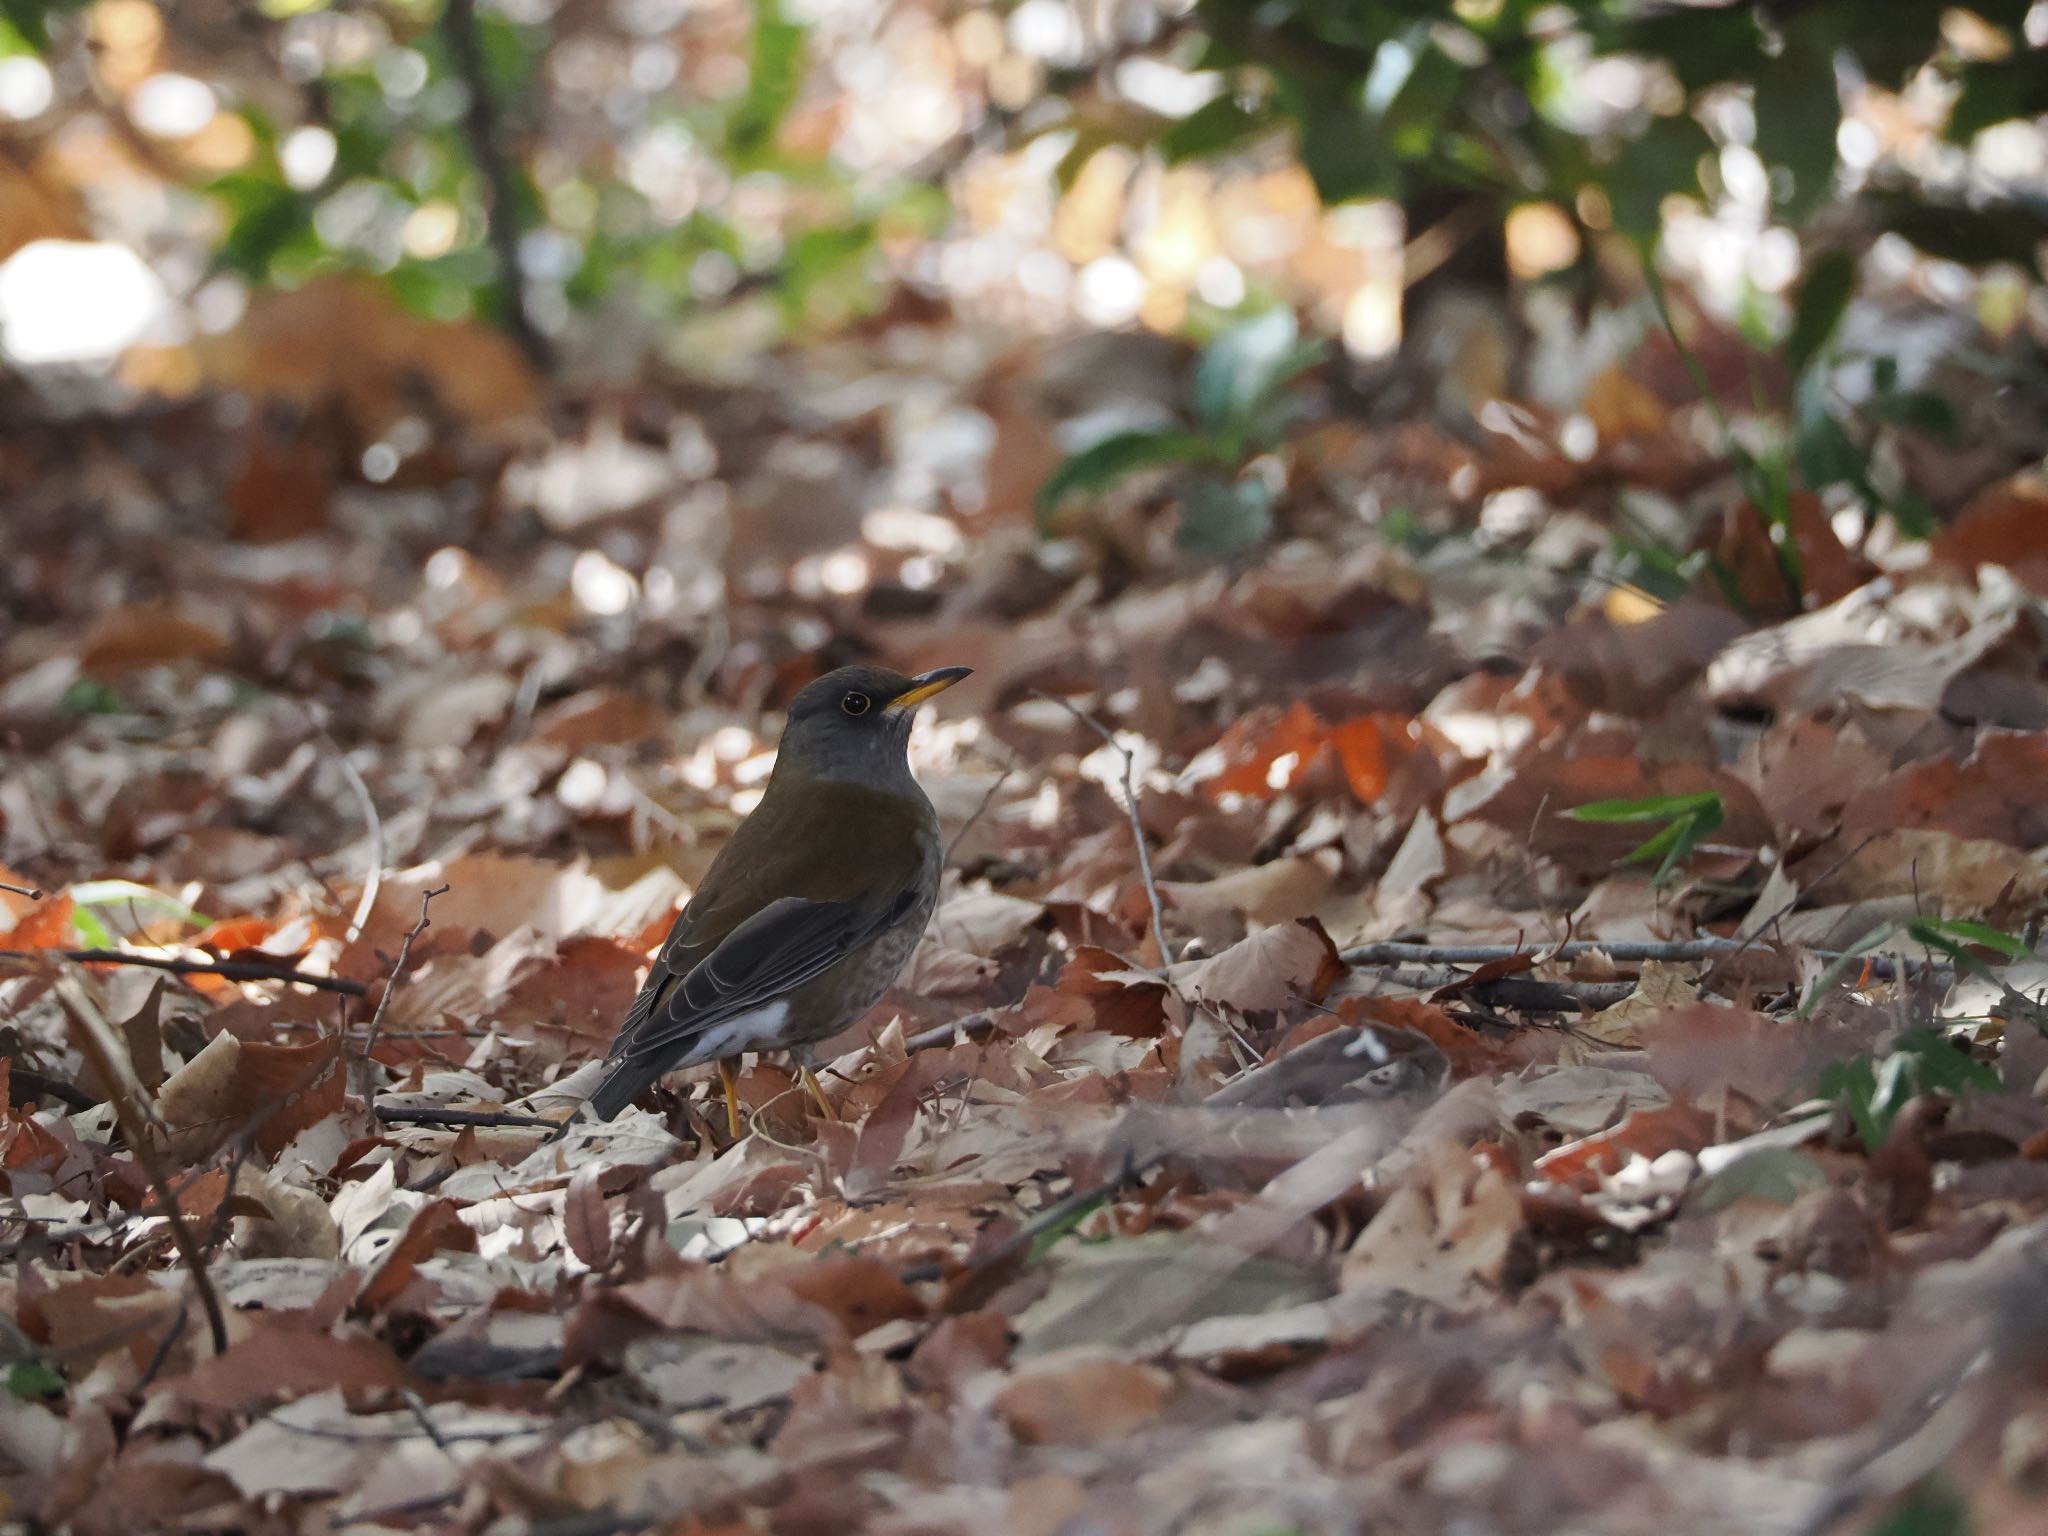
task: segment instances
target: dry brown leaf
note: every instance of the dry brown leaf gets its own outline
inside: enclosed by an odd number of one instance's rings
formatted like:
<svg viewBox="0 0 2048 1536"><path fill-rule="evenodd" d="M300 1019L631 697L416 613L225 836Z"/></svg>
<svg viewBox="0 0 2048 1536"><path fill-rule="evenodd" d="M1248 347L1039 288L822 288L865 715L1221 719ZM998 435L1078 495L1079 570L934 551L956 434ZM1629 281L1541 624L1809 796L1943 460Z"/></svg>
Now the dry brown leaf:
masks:
<svg viewBox="0 0 2048 1536"><path fill-rule="evenodd" d="M296 1047L245 1042L223 1031L164 1083L158 1098L156 1122L161 1128L160 1152L181 1165L197 1161L245 1129L255 1127L255 1144L272 1156L307 1127L340 1109L343 1095L339 1040Z"/></svg>
<svg viewBox="0 0 2048 1536"><path fill-rule="evenodd" d="M1314 919L1301 919L1266 928L1212 958L1176 964L1168 973L1176 989L1193 1001L1226 1008L1241 1014L1280 1012L1303 1000L1317 1001L1345 971L1330 938Z"/></svg>
<svg viewBox="0 0 2048 1536"><path fill-rule="evenodd" d="M1018 1439L1028 1444L1088 1446L1133 1433L1156 1420L1170 1392L1172 1379L1156 1368L1113 1359L1076 1360L1048 1357L1027 1373L1015 1377L996 1398L995 1410Z"/></svg>

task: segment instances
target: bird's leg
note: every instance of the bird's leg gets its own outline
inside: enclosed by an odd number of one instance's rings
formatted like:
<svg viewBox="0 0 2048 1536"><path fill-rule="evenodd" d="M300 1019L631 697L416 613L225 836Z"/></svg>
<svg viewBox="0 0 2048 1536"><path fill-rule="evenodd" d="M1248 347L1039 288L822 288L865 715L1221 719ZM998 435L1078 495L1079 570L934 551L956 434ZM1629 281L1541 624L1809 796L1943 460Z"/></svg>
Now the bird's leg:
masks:
<svg viewBox="0 0 2048 1536"><path fill-rule="evenodd" d="M729 1136L736 1142L740 1137L741 1131L736 1076L730 1059L720 1059L717 1063L724 1093Z"/></svg>
<svg viewBox="0 0 2048 1536"><path fill-rule="evenodd" d="M830 1122L836 1122L839 1118L830 1102L809 1066L800 1062L798 1066L803 1085L819 1109L824 1119Z"/></svg>

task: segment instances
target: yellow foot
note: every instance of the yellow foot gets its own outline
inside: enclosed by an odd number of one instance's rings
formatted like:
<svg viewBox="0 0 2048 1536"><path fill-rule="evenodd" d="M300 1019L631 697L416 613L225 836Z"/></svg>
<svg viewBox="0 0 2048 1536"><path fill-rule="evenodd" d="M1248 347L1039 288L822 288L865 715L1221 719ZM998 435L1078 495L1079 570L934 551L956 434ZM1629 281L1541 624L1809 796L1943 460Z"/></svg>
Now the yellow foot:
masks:
<svg viewBox="0 0 2048 1536"><path fill-rule="evenodd" d="M742 1133L735 1071L729 1060L720 1060L717 1064L723 1087L729 1135L732 1140L737 1141Z"/></svg>
<svg viewBox="0 0 2048 1536"><path fill-rule="evenodd" d="M803 1085L819 1109L824 1119L831 1122L837 1122L838 1117L831 1103L824 1093L821 1086L809 1067L800 1065L799 1069Z"/></svg>

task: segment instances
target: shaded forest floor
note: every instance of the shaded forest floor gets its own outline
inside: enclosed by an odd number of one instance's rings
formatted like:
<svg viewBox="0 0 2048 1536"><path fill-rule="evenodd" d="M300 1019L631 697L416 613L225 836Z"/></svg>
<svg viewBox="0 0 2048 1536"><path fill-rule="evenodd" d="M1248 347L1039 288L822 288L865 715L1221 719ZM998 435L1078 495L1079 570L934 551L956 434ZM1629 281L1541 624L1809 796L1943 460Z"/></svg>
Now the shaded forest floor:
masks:
<svg viewBox="0 0 2048 1536"><path fill-rule="evenodd" d="M1175 555L1171 496L1154 481L1123 487L1057 544L1029 522L1064 423L1102 404L1177 398L1188 360L1161 343L997 349L910 306L745 386L545 393L488 338L376 318L348 289L314 287L250 326L199 395L151 411L66 419L15 386L0 420L8 542L0 569L0 839L13 956L0 964L9 1382L0 1421L12 1516L75 1530L1320 1532L1851 1531L2035 1531L2048 1463L2048 1101L2034 928L2048 890L2041 484L2020 449L1902 441L1898 469L1945 521L1928 544L1791 499L1777 541L1742 497L1678 358L1651 341L1598 377L1574 418L1495 406L1465 422L1370 422L1321 397L1288 442L1275 541L1227 566ZM765 778L779 701L833 664L975 667L913 739L913 760L954 842L938 915L895 993L838 1043L824 1124L773 1059L744 1072L748 1132L730 1145L708 1072L566 1138L420 1111L566 1113L625 1009L646 954ZM1620 547L1709 551L1718 569L1652 597L1618 579ZM58 960L79 947L295 971L315 984ZM1730 940L1619 962L1606 948ZM1463 945L1502 945L1514 960L1452 964Z"/></svg>

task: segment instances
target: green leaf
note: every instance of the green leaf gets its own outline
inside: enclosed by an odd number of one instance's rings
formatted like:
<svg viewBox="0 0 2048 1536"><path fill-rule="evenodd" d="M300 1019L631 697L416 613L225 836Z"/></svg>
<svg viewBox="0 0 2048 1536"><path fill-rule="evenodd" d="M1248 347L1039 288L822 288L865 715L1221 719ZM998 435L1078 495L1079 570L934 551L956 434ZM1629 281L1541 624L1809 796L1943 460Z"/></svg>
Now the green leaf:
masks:
<svg viewBox="0 0 2048 1536"><path fill-rule="evenodd" d="M1719 792L1703 792L1629 799L1612 799L1590 802L1570 809L1564 813L1571 819L1587 823L1605 824L1665 821L1710 810L1718 815L1722 807Z"/></svg>
<svg viewBox="0 0 2048 1536"><path fill-rule="evenodd" d="M1943 1475L1936 1473L1920 1480L1889 1513L1869 1528L1868 1536L1971 1536L1973 1528L1967 1503Z"/></svg>
<svg viewBox="0 0 2048 1536"><path fill-rule="evenodd" d="M1725 815L1720 793L1709 791L1690 794L1592 802L1565 812L1568 817L1585 823L1610 824L1662 821L1667 825L1619 861L1623 865L1660 861L1652 881L1660 885L1670 878L1708 832L1720 826Z"/></svg>
<svg viewBox="0 0 2048 1536"><path fill-rule="evenodd" d="M1857 257L1846 251L1834 251L1820 257L1808 268L1794 301L1792 326L1784 344L1785 367L1794 378L1801 378L1833 337L1853 295L1858 271Z"/></svg>
<svg viewBox="0 0 2048 1536"><path fill-rule="evenodd" d="M2000 1083L1994 1068L1959 1050L1936 1030L1920 1029L1902 1035L1891 1052L1874 1066L1868 1059L1836 1064L1821 1075L1820 1095L1843 1104L1868 1152L1876 1152L1883 1144L1898 1113L1917 1095L1935 1091L1955 1096L1974 1091L1995 1091Z"/></svg>
<svg viewBox="0 0 2048 1536"><path fill-rule="evenodd" d="M1197 419L1209 430L1232 441L1223 454L1234 458L1238 441L1247 435L1260 411L1279 391L1322 358L1324 348L1320 340L1302 341L1294 311L1280 305L1239 322L1219 333L1205 348L1197 364L1192 385L1192 405Z"/></svg>
<svg viewBox="0 0 2048 1536"><path fill-rule="evenodd" d="M1065 1237L1074 1231L1093 1214L1110 1203L1112 1195L1104 1194L1094 1199L1078 1204L1033 1237L1025 1261L1026 1265L1038 1262Z"/></svg>
<svg viewBox="0 0 2048 1536"><path fill-rule="evenodd" d="M26 1401L63 1395L69 1386L65 1377L53 1367L39 1360L17 1362L9 1370L7 1380L8 1390L18 1399Z"/></svg>
<svg viewBox="0 0 2048 1536"><path fill-rule="evenodd" d="M1773 209L1787 224L1800 225L1824 202L1833 188L1841 110L1831 51L1810 43L1801 35L1787 45L1777 58L1765 62L1754 77L1753 105L1756 124L1756 150L1768 168L1791 175L1789 191L1773 175Z"/></svg>
<svg viewBox="0 0 2048 1536"><path fill-rule="evenodd" d="M1212 444L1203 438L1179 431L1136 431L1114 434L1069 457L1041 485L1033 503L1041 529L1068 495L1098 493L1137 471L1162 465L1207 462L1213 458Z"/></svg>
<svg viewBox="0 0 2048 1536"><path fill-rule="evenodd" d="M1867 404L1868 413L1882 422L1908 427L1947 441L1957 440L1959 426L1953 405L1947 398L1931 391L1913 390L1894 390L1877 395Z"/></svg>
<svg viewBox="0 0 2048 1536"><path fill-rule="evenodd" d="M1662 10L1646 7L1642 14L1596 20L1589 31L1595 50L1604 53L1631 53L1659 60L1669 66L1688 94L1719 83L1752 79L1763 56L1764 35L1752 7L1738 6L1687 6Z"/></svg>
<svg viewBox="0 0 2048 1536"><path fill-rule="evenodd" d="M1957 945L1972 944L1995 950L2011 959L2029 959L2032 953L2022 940L2011 934L1974 920L1964 919L1918 918L1908 925L1909 935L1926 946L1952 952Z"/></svg>
<svg viewBox="0 0 2048 1536"><path fill-rule="evenodd" d="M1274 529L1272 493L1265 481L1255 478L1231 481L1205 474L1195 479L1180 499L1180 520L1177 531L1178 546L1192 554L1213 559L1227 559L1266 541Z"/></svg>
<svg viewBox="0 0 2048 1536"><path fill-rule="evenodd" d="M747 160L766 152L802 88L805 71L806 28L781 18L778 5L764 2L758 9L750 57L748 85L728 118L726 133L727 150L738 160Z"/></svg>
<svg viewBox="0 0 2048 1536"><path fill-rule="evenodd" d="M76 883L67 889L82 933L87 931L84 925L87 914L96 908L138 909L159 912L190 924L204 926L211 920L167 894L128 880L109 879Z"/></svg>
<svg viewBox="0 0 2048 1536"><path fill-rule="evenodd" d="M1714 144L1700 123L1688 115L1654 118L1644 135L1625 144L1612 164L1606 168L1604 182L1617 230L1640 243L1654 241L1660 229L1663 199L1671 195L1697 196L1700 192L1699 168L1703 159L1714 152Z"/></svg>
<svg viewBox="0 0 2048 1536"><path fill-rule="evenodd" d="M1884 1129L1873 1117L1872 1106L1876 1093L1876 1072L1869 1060L1859 1060L1833 1065L1822 1074L1818 1090L1821 1097L1840 1103L1848 1114L1853 1125L1868 1151L1875 1152L1884 1142Z"/></svg>
<svg viewBox="0 0 2048 1536"><path fill-rule="evenodd" d="M1272 119L1265 111L1246 108L1233 93L1225 92L1165 127L1154 143L1168 165L1224 154L1235 149L1272 127Z"/></svg>

